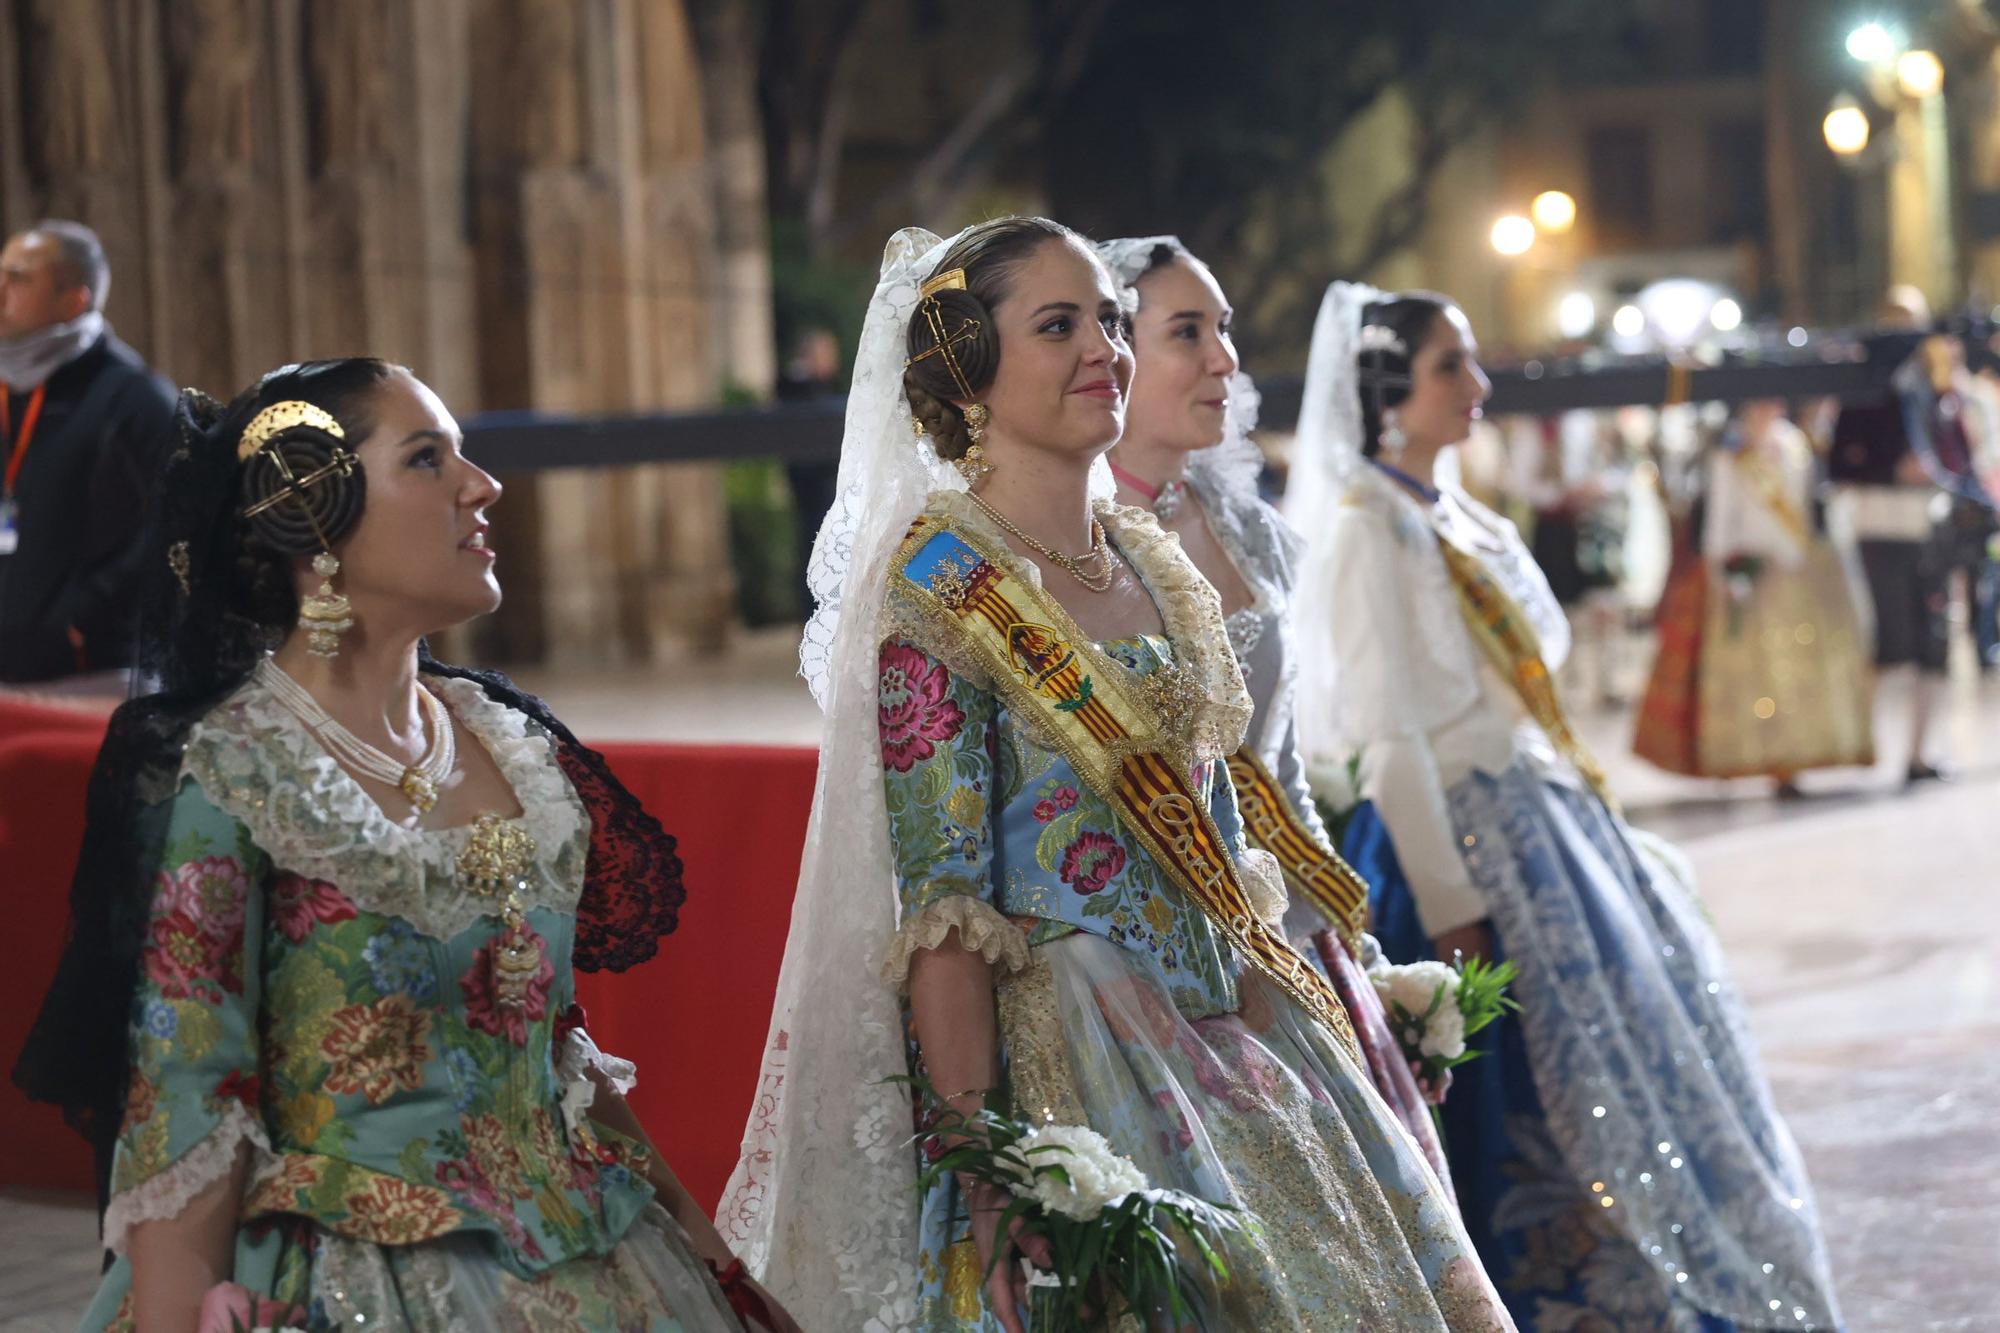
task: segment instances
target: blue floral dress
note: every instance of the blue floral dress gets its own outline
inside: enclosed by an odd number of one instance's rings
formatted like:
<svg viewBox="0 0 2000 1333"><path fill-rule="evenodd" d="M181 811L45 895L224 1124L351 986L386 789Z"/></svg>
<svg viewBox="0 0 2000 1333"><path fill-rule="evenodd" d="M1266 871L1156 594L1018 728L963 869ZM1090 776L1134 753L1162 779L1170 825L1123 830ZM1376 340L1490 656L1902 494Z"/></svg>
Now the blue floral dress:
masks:
<svg viewBox="0 0 2000 1333"><path fill-rule="evenodd" d="M129 1231L140 1222L173 1217L229 1171L246 1147L252 1168L235 1245L234 1282L300 1311L309 1329L545 1328L735 1330L741 1327L680 1229L652 1200L640 1147L584 1120L592 1070L629 1087L633 1067L599 1052L579 1025L570 961L588 843L589 819L538 728L464 680L432 680L465 735L482 742L512 785L524 813L488 827L514 837L530 962L510 984L499 982L500 905L465 868L475 828L427 832L396 826L254 678L195 727L187 743L134 1004L130 1088L113 1164L104 1240L117 1255L85 1320L85 1328L132 1328Z"/></svg>
<svg viewBox="0 0 2000 1333"><path fill-rule="evenodd" d="M1238 1205L1258 1217L1261 1230L1230 1253L1232 1276L1210 1313L1210 1326L1249 1329L1511 1329L1437 1181L1339 1040L1241 959L1030 719L1013 712L945 638L892 597L880 660L880 739L902 924L883 967L886 981L904 983L912 953L957 937L993 963L1008 1087L1017 1115L1096 1128L1155 1183ZM1147 514L1112 509L1106 528L1160 602L1168 633L1099 644L1110 668L1144 678L1188 656L1193 635L1223 633L1213 594ZM922 1284L916 1328L995 1330L958 1189L947 1180L923 1199L917 1266ZM1225 766L1212 760L1196 771L1195 787L1239 859L1248 855ZM1017 576L1037 581L1033 567L1017 561ZM954 522L979 522L959 505ZM913 1039L912 1070L923 1072Z"/></svg>

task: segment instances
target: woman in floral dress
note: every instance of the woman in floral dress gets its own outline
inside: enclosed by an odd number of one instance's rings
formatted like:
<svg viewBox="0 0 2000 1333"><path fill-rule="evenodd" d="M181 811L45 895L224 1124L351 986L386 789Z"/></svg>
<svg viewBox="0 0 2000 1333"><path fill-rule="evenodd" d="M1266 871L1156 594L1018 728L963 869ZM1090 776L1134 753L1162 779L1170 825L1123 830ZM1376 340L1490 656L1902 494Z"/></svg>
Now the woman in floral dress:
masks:
<svg viewBox="0 0 2000 1333"><path fill-rule="evenodd" d="M635 1070L592 1044L575 1001L574 967L622 969L652 956L683 898L672 840L544 708L497 677L442 666L422 653L422 637L492 610L500 598L484 514L501 488L460 452L458 427L426 386L386 362L357 359L284 367L225 409L189 394L161 496L161 628L150 655L165 687L115 715L92 783L90 831L75 885L73 941L16 1076L34 1094L60 1103L99 1146L105 1178L104 1242L115 1258L84 1321L92 1329L266 1327L740 1330L746 1310L784 1328L643 1135L622 1096Z"/></svg>
<svg viewBox="0 0 2000 1333"><path fill-rule="evenodd" d="M1348 1011L1377 1090L1415 1140L1448 1192L1450 1178L1425 1095L1389 1028L1384 1008L1362 968L1376 956L1376 941L1364 933L1367 887L1331 846L1307 782L1294 713L1299 646L1291 604L1304 544L1257 492L1264 457L1252 438L1259 398L1250 378L1240 372L1232 335L1233 313L1211 270L1172 236L1108 240L1097 248L1125 292L1135 368L1128 422L1109 459L1121 502L1150 509L1219 593L1229 637L1254 707L1245 746L1227 765L1252 842L1277 856L1291 895L1285 929L1304 955L1327 972Z"/></svg>
<svg viewBox="0 0 2000 1333"><path fill-rule="evenodd" d="M827 713L816 807L757 1104L719 1224L782 1299L839 1329L1022 1330L1020 1257L1048 1262L1035 1236L998 1230L1003 1195L947 1178L918 1200L909 1090L886 1079L912 1072L960 1111L996 1097L1022 1119L1096 1129L1156 1183L1247 1209L1261 1229L1229 1251L1230 1281L1209 1298L1209 1327L1252 1329L1508 1329L1437 1180L1371 1087L1330 986L1282 938L1284 894L1275 863L1246 847L1224 761L1241 744L1251 711L1212 589L1148 513L1111 504L1100 457L1118 436L1131 364L1110 276L1080 237L1044 219L1000 219L944 240L912 230L892 238L857 357L838 503L814 548L817 612L804 660Z"/></svg>

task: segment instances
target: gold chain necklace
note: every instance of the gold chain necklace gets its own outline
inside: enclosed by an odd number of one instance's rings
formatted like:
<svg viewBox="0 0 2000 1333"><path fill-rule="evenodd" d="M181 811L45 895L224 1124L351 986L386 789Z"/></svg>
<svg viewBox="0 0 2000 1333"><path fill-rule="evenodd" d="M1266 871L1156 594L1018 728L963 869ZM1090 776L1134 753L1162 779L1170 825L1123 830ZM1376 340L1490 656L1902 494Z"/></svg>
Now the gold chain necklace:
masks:
<svg viewBox="0 0 2000 1333"><path fill-rule="evenodd" d="M968 495L987 515L1008 532L1054 563L1090 591L1100 593L1107 591L1115 580L1116 566L1112 560L1107 536L1101 522L1092 517L1092 549L1083 557L1072 557L1051 548L1024 531L976 492L967 491ZM1083 563L1087 560L1095 561L1098 570L1097 574L1086 574Z"/></svg>

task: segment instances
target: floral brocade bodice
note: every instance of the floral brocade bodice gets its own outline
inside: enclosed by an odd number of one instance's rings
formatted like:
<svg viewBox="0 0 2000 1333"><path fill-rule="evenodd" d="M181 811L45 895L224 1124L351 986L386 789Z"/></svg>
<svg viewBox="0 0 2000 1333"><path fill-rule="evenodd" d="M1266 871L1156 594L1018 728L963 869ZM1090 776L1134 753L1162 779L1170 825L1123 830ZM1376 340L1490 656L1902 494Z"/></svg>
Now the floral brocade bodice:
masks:
<svg viewBox="0 0 2000 1333"><path fill-rule="evenodd" d="M253 1173L242 1216L301 1215L338 1234L395 1246L462 1231L488 1233L501 1264L525 1276L579 1255L608 1253L652 1195L633 1169L633 1149L564 1112L564 1091L582 1087L589 1039L574 1029L572 956L589 821L540 730L466 681L433 681L462 731L486 747L517 796L523 813L496 828L511 844L510 883L523 910L529 962L504 984L494 956L508 936L500 901L467 872L496 826L423 832L394 824L260 685L248 683L193 730L184 762L134 1010L135 1069L115 1162L106 1238L149 1216L173 1215L178 1197L210 1175L215 1157L250 1142Z"/></svg>
<svg viewBox="0 0 2000 1333"><path fill-rule="evenodd" d="M899 981L913 950L934 945L950 925L995 961L1022 962L994 928L999 917L1019 927L1029 948L1084 930L1149 958L1186 1015L1200 1017L1235 1010L1240 960L1233 946L1124 825L1115 809L1086 783L1038 718L1020 716L970 663L955 661L952 647L892 604L880 662L879 721L888 817L899 888L901 930L884 971ZM1144 635L1096 644L1109 668L1141 680L1177 665L1181 636L1207 631L1221 644L1222 624L1191 624L1148 578L1167 617L1168 635ZM1226 845L1241 858L1247 850L1225 765L1210 759L1193 769L1193 791L1206 805ZM1160 565L1142 556L1133 563L1144 578Z"/></svg>

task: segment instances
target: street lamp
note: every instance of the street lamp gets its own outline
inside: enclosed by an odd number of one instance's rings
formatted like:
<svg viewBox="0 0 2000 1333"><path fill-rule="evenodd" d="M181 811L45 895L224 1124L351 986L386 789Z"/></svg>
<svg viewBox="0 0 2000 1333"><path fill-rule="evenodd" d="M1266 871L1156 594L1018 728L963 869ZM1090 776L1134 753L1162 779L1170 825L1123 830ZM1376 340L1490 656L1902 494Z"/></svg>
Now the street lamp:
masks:
<svg viewBox="0 0 2000 1333"><path fill-rule="evenodd" d="M1870 140L1870 128L1867 115L1851 96L1843 93L1836 98L1823 120L1823 135L1830 150L1843 157L1851 157L1865 150Z"/></svg>
<svg viewBox="0 0 2000 1333"><path fill-rule="evenodd" d="M1941 90L1945 72L1938 57L1931 51L1918 49L1905 52L1896 59L1897 82L1905 96L1920 101L1936 94Z"/></svg>
<svg viewBox="0 0 2000 1333"><path fill-rule="evenodd" d="M1851 31L1846 40L1846 50L1853 59L1866 64L1882 63L1895 58L1900 48L1898 38L1880 22L1869 22Z"/></svg>
<svg viewBox="0 0 2000 1333"><path fill-rule="evenodd" d="M1530 210L1534 225L1542 232L1552 235L1566 234L1574 225L1577 215L1577 205L1573 197L1563 191L1551 190L1537 195L1531 203Z"/></svg>
<svg viewBox="0 0 2000 1333"><path fill-rule="evenodd" d="M1528 218L1517 215L1504 215L1493 223L1490 235L1491 244L1496 252L1505 257L1514 257L1524 254L1533 247L1536 237L1535 225Z"/></svg>

